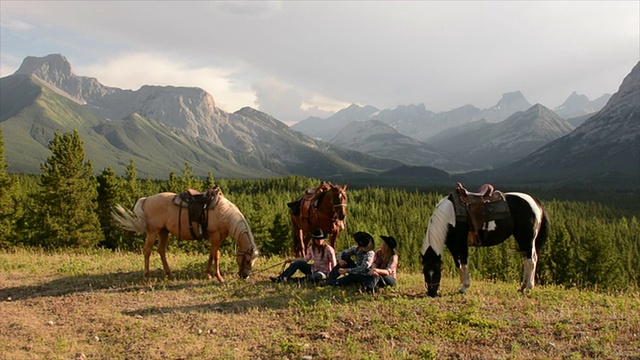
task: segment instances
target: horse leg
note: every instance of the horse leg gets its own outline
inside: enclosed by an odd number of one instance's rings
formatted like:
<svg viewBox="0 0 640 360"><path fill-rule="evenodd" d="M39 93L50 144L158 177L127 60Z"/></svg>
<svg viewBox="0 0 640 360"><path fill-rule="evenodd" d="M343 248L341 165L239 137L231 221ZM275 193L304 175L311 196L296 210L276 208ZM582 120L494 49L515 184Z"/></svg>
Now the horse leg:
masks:
<svg viewBox="0 0 640 360"><path fill-rule="evenodd" d="M144 258L144 279L149 281L150 277L150 257L158 232L147 232L147 234L143 250Z"/></svg>
<svg viewBox="0 0 640 360"><path fill-rule="evenodd" d="M523 279L521 287L519 291L522 292L525 290L530 290L534 288L535 282L535 275L538 257L535 249L536 248L532 249L531 258L523 257Z"/></svg>
<svg viewBox="0 0 640 360"><path fill-rule="evenodd" d="M304 246L304 237L303 230L300 228L294 228L293 232L294 238L294 252L297 256L302 257L306 256L305 255L306 250Z"/></svg>
<svg viewBox="0 0 640 360"><path fill-rule="evenodd" d="M471 281L468 266L468 264L460 264L458 267L459 276L460 278L461 288L459 289L459 293L464 294L470 286Z"/></svg>
<svg viewBox="0 0 640 360"><path fill-rule="evenodd" d="M172 273L166 258L166 250L168 245L169 233L167 229L162 229L159 233L159 239L158 250L166 276L170 278L172 277Z"/></svg>
<svg viewBox="0 0 640 360"><path fill-rule="evenodd" d="M337 234L336 232L332 232L330 237L329 239L329 243L332 248L335 249L335 244L337 236Z"/></svg>
<svg viewBox="0 0 640 360"><path fill-rule="evenodd" d="M225 281L221 275L219 266L220 254L219 249L220 243L219 234L215 233L210 236L210 244L211 244L209 257L208 259L207 266L205 271L209 279L212 279L214 274L212 273L211 268L214 261L215 261L215 269L216 267L215 276L219 282L223 283Z"/></svg>

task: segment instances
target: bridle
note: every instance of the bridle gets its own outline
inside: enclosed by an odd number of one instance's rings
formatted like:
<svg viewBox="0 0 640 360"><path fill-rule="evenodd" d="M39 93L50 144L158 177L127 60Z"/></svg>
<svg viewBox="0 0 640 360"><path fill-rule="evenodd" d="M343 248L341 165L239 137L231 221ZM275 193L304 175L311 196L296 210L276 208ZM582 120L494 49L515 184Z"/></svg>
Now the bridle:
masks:
<svg viewBox="0 0 640 360"><path fill-rule="evenodd" d="M247 265L249 265L250 267L253 254L255 249L254 248L252 244L249 248L243 251L238 251L236 254L236 258L241 257L240 270L246 269Z"/></svg>
<svg viewBox="0 0 640 360"><path fill-rule="evenodd" d="M347 197L345 192L341 189L336 187L332 188L336 190L339 192L339 196L343 197L345 199L345 203L341 202L337 204L335 203L334 202L333 196L330 197L330 201L332 206L334 209L334 213L336 212L335 209L335 208L342 207L347 207L346 201Z"/></svg>

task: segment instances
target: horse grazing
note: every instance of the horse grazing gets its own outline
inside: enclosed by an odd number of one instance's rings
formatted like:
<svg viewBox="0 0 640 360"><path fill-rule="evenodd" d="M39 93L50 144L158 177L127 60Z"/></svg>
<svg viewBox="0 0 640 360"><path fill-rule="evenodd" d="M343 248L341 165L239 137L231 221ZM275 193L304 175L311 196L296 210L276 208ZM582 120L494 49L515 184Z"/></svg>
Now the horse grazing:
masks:
<svg viewBox="0 0 640 360"><path fill-rule="evenodd" d="M311 188L306 190L302 196L295 201L289 203L294 242L294 251L297 256L304 256L312 234L314 229L319 228L326 234L329 234L328 243L335 248L335 244L338 234L345 229L345 221L347 214L347 196L346 191L347 185L339 186L324 181L316 188Z"/></svg>
<svg viewBox="0 0 640 360"><path fill-rule="evenodd" d="M207 237L211 245L209 257L206 268L206 273L209 278L213 277L211 270L212 263L215 258L215 276L221 282L225 282L220 273L219 263L220 255L219 248L223 240L230 236L235 238L239 249L236 255L239 271L238 275L243 278L247 278L250 274L258 254L253 235L245 218L236 205L224 197L220 189L216 186L206 193L206 201L202 201L204 194L197 194L199 200L195 200L194 191L187 191L180 194L165 192L141 198L136 202L132 214L117 204L112 216L120 226L127 230L141 233L146 232L146 240L144 246L144 276L146 280L150 278L149 260L156 238L159 238L158 252L166 275L171 277L172 273L166 258L166 251L170 233L180 239L191 240ZM191 210L183 205L192 202L197 202L201 204L200 219L203 221L197 234L193 227L194 220L189 214Z"/></svg>
<svg viewBox="0 0 640 360"><path fill-rule="evenodd" d="M438 203L430 219L420 251L422 259L423 273L428 296L433 297L437 295L441 279L442 265L442 255L445 247L450 251L459 274L461 283L460 293L465 293L471 282L468 267L468 256L469 246L492 246L502 243L513 234L523 261L523 276L520 291L529 290L534 287L534 280L539 251L546 241L549 231L549 221L546 213L539 201L530 195L518 192L503 193L493 190L492 185L483 185L477 193L466 191L459 182L456 190Z"/></svg>

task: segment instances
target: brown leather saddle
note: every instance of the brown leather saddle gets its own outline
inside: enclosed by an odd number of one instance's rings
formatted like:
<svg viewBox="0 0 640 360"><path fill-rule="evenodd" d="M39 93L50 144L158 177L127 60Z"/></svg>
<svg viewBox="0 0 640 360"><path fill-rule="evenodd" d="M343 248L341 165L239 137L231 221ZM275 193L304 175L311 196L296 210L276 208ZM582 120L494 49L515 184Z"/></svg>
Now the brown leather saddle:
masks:
<svg viewBox="0 0 640 360"><path fill-rule="evenodd" d="M218 199L218 195L221 193L219 187L216 186L203 193L193 189L189 189L178 194L173 198L173 203L180 207L179 214L179 218L181 217L182 209L187 209L188 215L189 229L191 234L194 239L202 239L207 236L208 210L216 204ZM181 233L180 228L178 233Z"/></svg>
<svg viewBox="0 0 640 360"><path fill-rule="evenodd" d="M457 183L455 191L452 195L456 216L456 221L469 222L470 228L467 241L470 246L482 246L482 240L480 230L485 229L485 225L492 221L507 218L511 215L504 195L501 191L495 190L491 184L484 184L475 192L471 192L464 188L461 183Z"/></svg>
<svg viewBox="0 0 640 360"><path fill-rule="evenodd" d="M331 188L330 182L322 181L318 187L314 187L306 189L300 197L294 201L287 203L287 205L291 210L292 215L303 215L303 217L309 217L312 211L312 209L316 208L319 201L324 193Z"/></svg>

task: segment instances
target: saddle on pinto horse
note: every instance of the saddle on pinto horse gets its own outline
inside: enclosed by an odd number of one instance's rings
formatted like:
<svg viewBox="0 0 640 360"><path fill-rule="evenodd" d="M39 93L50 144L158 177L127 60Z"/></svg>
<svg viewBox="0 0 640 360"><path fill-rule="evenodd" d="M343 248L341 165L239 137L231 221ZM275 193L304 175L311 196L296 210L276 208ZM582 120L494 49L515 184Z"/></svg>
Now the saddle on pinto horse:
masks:
<svg viewBox="0 0 640 360"><path fill-rule="evenodd" d="M191 234L194 239L204 239L207 235L208 209L217 202L217 198L220 191L218 186L216 186L203 193L193 189L189 189L178 194L173 198L173 203L180 206L179 217L181 217L182 208L186 208L188 212L189 228ZM194 228L198 229L197 233Z"/></svg>
<svg viewBox="0 0 640 360"><path fill-rule="evenodd" d="M316 187L309 188L304 191L303 195L294 201L287 203L287 205L291 210L292 215L296 216L302 214L309 213L312 206L315 207L317 206L317 200L319 199L319 195L325 192L330 189L330 184L323 180L320 185Z"/></svg>
<svg viewBox="0 0 640 360"><path fill-rule="evenodd" d="M485 184L480 187L477 192L471 192L464 188L461 183L457 183L455 192L452 196L456 217L456 221L469 222L470 228L468 236L468 244L471 246L482 246L482 238L480 230L483 230L490 221L502 219L506 218L510 216L509 208L504 195L501 191L495 190L491 184Z"/></svg>

